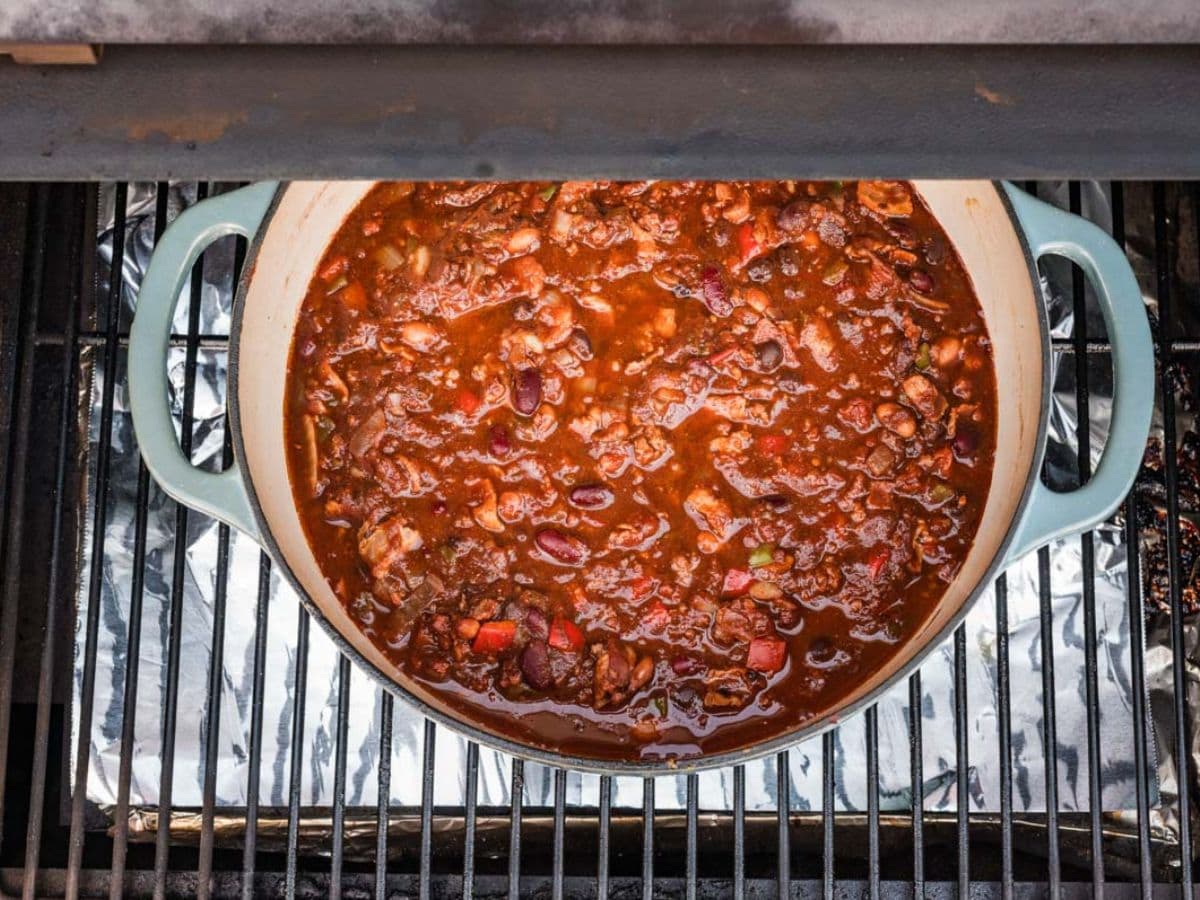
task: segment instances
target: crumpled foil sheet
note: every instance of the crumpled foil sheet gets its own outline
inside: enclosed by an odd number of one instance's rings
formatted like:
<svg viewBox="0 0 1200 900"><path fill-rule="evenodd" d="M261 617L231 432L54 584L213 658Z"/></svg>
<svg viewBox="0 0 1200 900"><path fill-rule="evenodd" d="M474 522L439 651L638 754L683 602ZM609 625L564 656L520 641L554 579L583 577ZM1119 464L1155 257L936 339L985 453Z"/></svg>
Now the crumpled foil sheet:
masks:
<svg viewBox="0 0 1200 900"><path fill-rule="evenodd" d="M94 452L100 440L111 440L109 518L103 535L84 534L75 646L75 696L80 691L86 609L91 600L102 604L87 793L90 800L107 807L116 802L132 571L138 453L130 419L122 356L112 436L99 435L102 371L89 365L92 407L87 429L91 462L89 504L95 500ZM337 717L337 652L319 628L311 630L304 735L299 749L291 743L299 605L288 585L271 575L259 803L279 807L287 803L292 752L303 753L302 804L322 808L332 801ZM1130 658L1142 650L1131 646L1124 533L1119 520L1095 531L1100 730L1104 811L1135 809ZM184 538L185 568L173 807L201 805L218 534L217 523L193 512ZM176 506L154 485L149 504L140 666L130 801L133 807L157 805ZM1050 554L1059 802L1060 810L1079 811L1088 807L1081 544L1077 537L1053 544ZM236 531L231 538L215 797L218 807L237 809L246 803L259 547ZM1032 554L1007 571L1010 659L1013 802L1016 812L1045 810L1038 561ZM995 605L990 589L966 619L969 791L972 811L997 811L1000 804ZM927 810L953 811L956 797L954 645L947 641L921 668L924 804ZM376 805L381 690L355 669L350 692L347 805ZM911 808L908 684L897 684L878 704L880 805L884 811ZM225 350L208 348L199 352L195 392L194 461L209 468L219 465L224 442ZM127 322L153 246L155 185L131 184L127 196L126 243L119 301ZM1065 485L1073 479L1076 421L1073 358L1057 354L1048 467L1052 484ZM396 702L390 803L401 806L420 805L424 720ZM867 793L864 719L860 714L843 722L834 737L838 810L865 810ZM233 244L228 240L205 254L201 297L201 333L228 334L232 288ZM444 729L437 730L434 803L451 808L463 805L467 741ZM796 746L788 755L792 811L821 809L822 755L820 738ZM1111 374L1106 356L1091 358L1090 400L1093 462L1099 457L1111 406ZM1070 267L1049 261L1042 270L1055 336L1069 336L1072 324ZM480 748L478 801L482 807L509 804L511 759ZM1170 742L1160 739L1171 706L1155 704L1151 752L1158 791L1167 800L1177 783ZM774 810L778 802L774 758L746 765L746 809ZM700 809L732 809L733 773L728 769L699 775ZM1152 691L1171 690L1166 630L1151 625L1147 675ZM102 286L111 262L114 189L102 186L97 244ZM523 801L531 805L553 804L553 770L526 764ZM1087 183L1083 190L1084 213L1107 229L1111 209L1106 185ZM687 802L683 776L657 778L655 802L659 809L678 810ZM593 806L598 802L598 777L568 773L567 804ZM104 540L104 578L98 598L86 595L87 568L96 538ZM614 780L614 807L641 807L643 786L639 778ZM184 350L177 347L169 357L174 412L179 417L183 396ZM194 185L170 186L169 217L196 200ZM1144 290L1153 294L1153 256L1137 260ZM1066 184L1042 185L1041 196L1066 206ZM187 332L187 289L176 313L175 331ZM1155 819L1156 836L1171 838L1171 821ZM1097 314L1091 332L1104 330Z"/></svg>

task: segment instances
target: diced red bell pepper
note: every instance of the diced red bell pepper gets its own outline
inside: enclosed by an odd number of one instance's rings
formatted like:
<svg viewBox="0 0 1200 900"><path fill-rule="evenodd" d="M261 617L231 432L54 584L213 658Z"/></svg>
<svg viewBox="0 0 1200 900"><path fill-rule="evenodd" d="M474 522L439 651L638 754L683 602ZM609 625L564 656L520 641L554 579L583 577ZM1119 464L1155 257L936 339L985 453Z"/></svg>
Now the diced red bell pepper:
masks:
<svg viewBox="0 0 1200 900"><path fill-rule="evenodd" d="M551 624L548 637L548 644L555 649L566 651L578 651L584 643L584 637L581 631L575 623L565 618L555 618Z"/></svg>
<svg viewBox="0 0 1200 900"><path fill-rule="evenodd" d="M787 654L787 646L785 641L777 637L755 637L749 644L747 663L748 668L765 673L774 673L783 668Z"/></svg>
<svg viewBox="0 0 1200 900"><path fill-rule="evenodd" d="M741 260L743 264L761 253L763 249L754 235L754 221L750 220L743 223L739 228L737 235L738 244Z"/></svg>
<svg viewBox="0 0 1200 900"><path fill-rule="evenodd" d="M786 449L788 441L784 435L776 434L764 434L757 437L756 444L760 455L773 457L779 455Z"/></svg>
<svg viewBox="0 0 1200 900"><path fill-rule="evenodd" d="M457 405L460 410L467 415L472 415L479 407L481 403L480 397L474 392L468 389L464 389L458 392L457 401Z"/></svg>
<svg viewBox="0 0 1200 900"><path fill-rule="evenodd" d="M722 588L722 595L737 596L746 592L755 579L753 575L748 571L737 569L731 569L726 572Z"/></svg>
<svg viewBox="0 0 1200 900"><path fill-rule="evenodd" d="M707 362L711 365L719 365L734 355L739 348L735 345L731 345L713 353L707 357Z"/></svg>
<svg viewBox="0 0 1200 900"><path fill-rule="evenodd" d="M890 557L890 551L886 548L880 548L868 559L868 566L870 577L875 581L879 576Z"/></svg>
<svg viewBox="0 0 1200 900"><path fill-rule="evenodd" d="M509 648L513 643L516 632L516 622L511 620L498 620L484 623L480 628L472 643L472 650L477 653L499 653Z"/></svg>

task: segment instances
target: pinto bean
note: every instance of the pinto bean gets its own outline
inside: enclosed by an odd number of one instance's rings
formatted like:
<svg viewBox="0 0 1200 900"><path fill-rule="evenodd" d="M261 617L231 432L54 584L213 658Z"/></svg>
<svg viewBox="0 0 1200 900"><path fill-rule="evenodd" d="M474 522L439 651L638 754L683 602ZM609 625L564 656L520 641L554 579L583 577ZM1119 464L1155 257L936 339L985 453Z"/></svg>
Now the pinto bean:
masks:
<svg viewBox="0 0 1200 900"><path fill-rule="evenodd" d="M633 669L629 681L629 687L632 692L638 690L650 681L654 673L654 662L651 657L646 656L641 658L637 664Z"/></svg>
<svg viewBox="0 0 1200 900"><path fill-rule="evenodd" d="M926 376L919 374L914 374L902 381L902 388L905 394L922 415L926 419L934 420L940 418L947 408L947 403L935 384Z"/></svg>

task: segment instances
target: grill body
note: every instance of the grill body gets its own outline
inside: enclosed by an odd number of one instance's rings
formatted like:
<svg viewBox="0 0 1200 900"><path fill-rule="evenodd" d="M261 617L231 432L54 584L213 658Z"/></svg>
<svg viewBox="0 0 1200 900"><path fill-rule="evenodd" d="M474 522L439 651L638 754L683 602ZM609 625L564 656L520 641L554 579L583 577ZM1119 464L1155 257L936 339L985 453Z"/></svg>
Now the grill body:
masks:
<svg viewBox="0 0 1200 900"><path fill-rule="evenodd" d="M427 723L419 771L377 770L383 797L393 779L420 780L421 805L372 809L347 807L344 755L351 673L344 660L338 669L338 778L328 810L304 807L297 760L283 806L228 810L215 806L216 753L209 754L200 807L179 810L170 801L176 731L184 721L206 729L219 684L209 681L207 710L179 709L178 622L185 572L177 566L166 610L143 609L139 566L134 568L131 617L160 616L168 633L168 674L159 768L166 791L157 809L130 810L128 784L139 749L122 710L96 710L94 677L103 612L98 599L107 573L104 538L114 475L103 438L90 457L79 425L91 403L89 374L98 375L100 436L111 433L130 326L121 302L127 185L112 188L115 222L110 265L96 259L94 237L101 196L94 185L0 185L0 548L4 561L0 595L0 886L5 895L156 896L425 896L682 897L987 896L1172 896L1192 893L1190 728L1187 667L1195 557L1182 522L1190 500L1179 415L1195 404L1200 355L1196 297L1182 290L1180 275L1200 265L1200 189L1188 183L1112 184L1113 235L1120 244L1135 233L1153 266L1142 286L1150 300L1159 367L1157 469L1166 514L1153 566L1139 555L1149 523L1138 488L1120 515L1130 549L1128 598L1133 646L1143 646L1150 598L1163 603L1172 688L1160 709L1146 706L1146 659L1132 654L1133 708L1102 713L1127 717L1136 753L1136 807L1121 819L1101 811L1099 782L1088 779L1089 813L1059 812L1054 668L1041 666L1047 813L1014 813L1012 779L1001 779L997 814L969 811L968 707L956 706L956 739L939 750L956 761L956 813L882 812L877 790L869 790L865 812L837 813L832 736L823 737L821 808L791 809L787 766L778 767L778 812L746 812L744 771L732 769L733 810L702 810L697 776L688 776L684 808L664 811L655 801L655 780L642 782L642 806L614 806L611 778L600 779L596 805L568 806L565 773L554 773L551 806L521 803L525 768L512 764L512 806L488 808L475 802L480 756L472 747L462 768L463 806L435 807L433 761L440 730ZM1087 479L1094 420L1089 391L1090 368L1107 363L1105 336L1088 332L1083 274L1070 274L1076 330L1052 346L1075 375L1077 475ZM255 606L254 696L260 697L265 677L259 653L270 627L270 561L262 556L258 584L232 583L228 576L229 532L223 528L216 562L211 658L220 661L227 604ZM202 331L202 259L194 274L185 329L171 339L183 351L183 448L190 453L199 354L224 352L227 337ZM98 714L115 715L121 764L117 805L103 811L85 798L90 724ZM1002 577L996 588L999 755L1012 759L1009 719L1015 702L1009 683L1007 591ZM1079 537L1086 574L1081 614L1088 670L1083 704L1094 698L1099 646L1095 609L1093 537ZM1166 726L1184 789L1155 796L1154 728ZM1051 553L1038 553L1043 649L1054 642ZM143 553L152 484L144 468L138 470L134 546ZM300 617L292 689L304 708L309 631ZM1087 715L1089 771L1099 771L1099 710L1092 704ZM876 712L866 716L868 783L879 767ZM966 697L965 633L953 641L957 696ZM257 779L265 723L252 713L250 778ZM914 782L925 750L918 715L912 723ZM394 701L383 697L380 742L391 741ZM166 184L158 186L156 234L171 215ZM125 711L136 706L138 671L127 667ZM72 633L79 632L81 682L73 692ZM77 579L89 600L79 622L74 615ZM138 628L124 648L128 662L138 659ZM1067 203L1078 212L1082 189L1073 182ZM195 513L174 512L181 536ZM82 535L89 523L94 539L81 559ZM302 714L288 724L294 739L303 729ZM226 187L200 184L200 196ZM919 671L909 689L921 697Z"/></svg>

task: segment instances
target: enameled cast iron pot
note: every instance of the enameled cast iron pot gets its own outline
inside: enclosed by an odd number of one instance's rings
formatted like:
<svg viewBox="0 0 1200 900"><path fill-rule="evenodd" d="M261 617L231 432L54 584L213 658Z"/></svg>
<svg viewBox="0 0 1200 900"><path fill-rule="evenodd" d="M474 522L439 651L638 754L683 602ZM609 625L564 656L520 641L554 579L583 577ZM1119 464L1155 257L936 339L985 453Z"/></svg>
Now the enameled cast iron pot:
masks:
<svg viewBox="0 0 1200 900"><path fill-rule="evenodd" d="M327 584L307 543L294 502L285 458L284 403L285 378L295 319L319 260L345 218L373 186L370 182L300 182L288 184L263 183L205 201L184 212L163 236L143 281L131 334L128 382L134 423L144 462L165 491L178 501L240 529L264 546L301 598L306 610L342 651L389 690L427 716L479 742L551 765L622 774L662 774L672 762L615 762L565 756L514 742L463 718L402 673L359 631ZM1006 183L933 181L914 184L957 250L977 292L992 340L997 381L997 446L990 490L972 550L933 615L883 669L866 679L829 715L738 751L679 761L678 768L714 767L772 753L823 730L867 704L908 673L957 626L977 596L1010 561L1048 541L1092 527L1112 514L1130 487L1142 456L1153 405L1153 354L1147 319L1132 271L1119 247L1093 224L1037 201ZM1053 493L1040 482L1050 390L1050 342L1035 260L1046 254L1063 255L1079 264L1095 289L1111 340L1114 389L1111 427L1104 453L1090 482L1072 493ZM229 362L229 407L235 451L235 465L219 475L198 470L181 454L169 412L166 356L173 309L194 261L209 243L232 232L251 239L250 255L235 298Z"/></svg>

